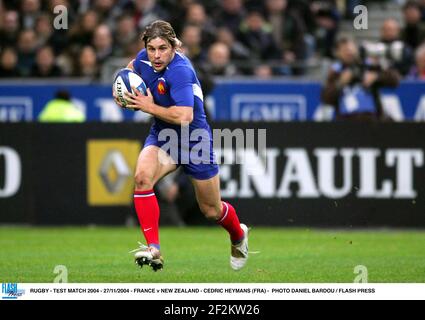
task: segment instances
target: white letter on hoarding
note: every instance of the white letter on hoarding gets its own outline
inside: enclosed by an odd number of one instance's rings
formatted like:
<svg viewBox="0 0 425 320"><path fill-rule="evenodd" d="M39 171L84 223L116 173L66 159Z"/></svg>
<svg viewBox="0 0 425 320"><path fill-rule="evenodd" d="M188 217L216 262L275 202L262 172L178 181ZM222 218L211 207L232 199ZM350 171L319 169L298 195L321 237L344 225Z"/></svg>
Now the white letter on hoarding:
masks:
<svg viewBox="0 0 425 320"><path fill-rule="evenodd" d="M301 198L318 198L320 195L317 188L308 155L306 150L298 148L285 149L284 154L286 155L287 159L286 165L284 171L281 185L277 193L278 197L291 197L292 194L289 186L293 183L299 184L299 189L296 195Z"/></svg>
<svg viewBox="0 0 425 320"><path fill-rule="evenodd" d="M95 105L100 108L100 120L103 122L122 122L124 119L123 113L119 107L117 107L117 106L113 99L109 98L100 98L95 100Z"/></svg>
<svg viewBox="0 0 425 320"><path fill-rule="evenodd" d="M0 147L0 156L4 156L5 167L4 184L3 188L0 188L0 198L5 198L14 196L18 191L20 187L21 183L21 161L18 153L13 149L9 147Z"/></svg>
<svg viewBox="0 0 425 320"><path fill-rule="evenodd" d="M255 151L254 149L248 149L246 150L238 149L238 156L244 157L246 161L244 164L241 164L241 183L240 196L244 198L249 198L255 196L250 182L252 182L258 194L262 198L269 198L274 197L275 193L276 165L276 158L279 152L278 149L267 149L267 164L264 164L262 160ZM255 174L251 174L254 170Z"/></svg>
<svg viewBox="0 0 425 320"><path fill-rule="evenodd" d="M230 198L238 196L237 192L238 186L236 180L232 179L231 172L233 160L235 158L234 154L234 150L230 149L215 149L214 151L216 155L218 161L221 161L222 156L224 159L223 163L220 167L221 192L221 196L224 198Z"/></svg>
<svg viewBox="0 0 425 320"><path fill-rule="evenodd" d="M393 190L393 185L391 181L387 180L383 181L381 190L377 190L377 179L376 166L377 158L380 154L380 149L359 149L357 153L359 157L360 163L359 162L360 170L360 186L359 190L357 194L359 198L390 198Z"/></svg>
<svg viewBox="0 0 425 320"><path fill-rule="evenodd" d="M336 174L335 157L338 151L335 149L315 149L314 153L318 160L318 182L321 193L325 196L329 198L335 199L344 197L348 195L352 188L352 160L354 152L354 149L342 149L340 152L343 158L343 185L339 190L335 186L335 172Z"/></svg>
<svg viewBox="0 0 425 320"><path fill-rule="evenodd" d="M418 122L423 121L425 121L425 95L422 95L418 104L417 109L414 116L414 120Z"/></svg>
<svg viewBox="0 0 425 320"><path fill-rule="evenodd" d="M414 169L413 166L418 167L423 166L423 151L418 149L388 149L386 156L386 164L389 166L396 166L396 188L394 194L394 198L414 198L417 196L417 192L414 190L413 181L413 173Z"/></svg>

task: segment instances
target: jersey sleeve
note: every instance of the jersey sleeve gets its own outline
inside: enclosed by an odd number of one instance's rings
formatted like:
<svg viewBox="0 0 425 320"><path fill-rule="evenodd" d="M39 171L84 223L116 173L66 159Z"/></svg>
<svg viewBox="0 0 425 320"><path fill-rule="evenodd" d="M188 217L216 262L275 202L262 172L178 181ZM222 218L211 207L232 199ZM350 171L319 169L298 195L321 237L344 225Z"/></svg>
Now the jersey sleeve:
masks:
<svg viewBox="0 0 425 320"><path fill-rule="evenodd" d="M133 62L133 68L135 72L141 76L142 76L142 61L141 63L143 51L140 51L137 55Z"/></svg>
<svg viewBox="0 0 425 320"><path fill-rule="evenodd" d="M183 106L194 107L194 94L193 83L194 85L193 76L193 71L189 68L183 66L177 68L173 70L173 74L170 78L170 93L171 97L174 101L176 106Z"/></svg>

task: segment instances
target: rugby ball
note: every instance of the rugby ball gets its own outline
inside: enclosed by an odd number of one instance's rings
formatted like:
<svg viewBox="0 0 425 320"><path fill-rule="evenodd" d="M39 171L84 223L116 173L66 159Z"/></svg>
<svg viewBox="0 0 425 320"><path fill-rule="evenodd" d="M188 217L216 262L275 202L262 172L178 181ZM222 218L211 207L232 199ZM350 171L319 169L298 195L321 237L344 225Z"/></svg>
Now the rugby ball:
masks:
<svg viewBox="0 0 425 320"><path fill-rule="evenodd" d="M119 70L115 77L113 85L113 89L115 94L124 107L128 104L125 98L125 92L130 92L134 93L132 87L137 88L142 94L147 95L147 88L142 78L135 72L128 68L123 69Z"/></svg>

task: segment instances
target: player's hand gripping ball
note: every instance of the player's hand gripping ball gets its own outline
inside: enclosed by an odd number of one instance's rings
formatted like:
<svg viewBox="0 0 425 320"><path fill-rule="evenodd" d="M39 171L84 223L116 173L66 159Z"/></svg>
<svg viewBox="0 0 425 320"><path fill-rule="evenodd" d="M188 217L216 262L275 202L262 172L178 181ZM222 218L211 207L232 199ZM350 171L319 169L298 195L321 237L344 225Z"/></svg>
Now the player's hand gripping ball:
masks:
<svg viewBox="0 0 425 320"><path fill-rule="evenodd" d="M125 92L129 92L134 93L131 87L134 87L143 94L147 96L147 89L146 85L141 77L136 73L129 68L125 68L120 70L115 77L114 81L113 86L114 97L119 101L122 107L126 107L127 101L125 98Z"/></svg>

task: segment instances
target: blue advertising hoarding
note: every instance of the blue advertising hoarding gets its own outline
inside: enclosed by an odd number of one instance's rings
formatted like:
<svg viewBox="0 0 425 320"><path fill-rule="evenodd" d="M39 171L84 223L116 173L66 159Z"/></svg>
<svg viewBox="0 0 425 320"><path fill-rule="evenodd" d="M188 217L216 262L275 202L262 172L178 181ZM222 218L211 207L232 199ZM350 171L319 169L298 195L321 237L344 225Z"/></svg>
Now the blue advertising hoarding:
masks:
<svg viewBox="0 0 425 320"><path fill-rule="evenodd" d="M308 121L331 120L333 116L332 110L324 117L323 112L324 107L320 101L321 83L312 81L254 80L220 80L212 93L213 103L212 112L216 120L249 121ZM404 81L397 89L386 89L382 90L383 97L384 111L397 121L410 120L425 121L425 82Z"/></svg>
<svg viewBox="0 0 425 320"><path fill-rule="evenodd" d="M223 80L218 83L213 92L214 104L214 114L216 120L251 121L303 121L313 119L314 112L320 103L320 95L321 85L316 82L292 82L270 81L233 81Z"/></svg>
<svg viewBox="0 0 425 320"><path fill-rule="evenodd" d="M321 105L320 100L321 83L312 81L293 81L271 80L264 81L240 79L236 80L219 80L207 104L211 114L216 121L315 121L332 119L332 110ZM149 116L141 112L135 112L118 108L111 97L111 85L66 83L62 84L40 83L11 84L3 82L0 86L0 122L36 121L39 114L49 100L53 99L56 91L65 89L69 91L75 104L86 114L88 121L116 122L128 121L145 122L149 120ZM425 82L402 82L396 90L386 89L382 91L385 111L396 121L410 120L425 121Z"/></svg>
<svg viewBox="0 0 425 320"><path fill-rule="evenodd" d="M127 121L148 121L149 116L141 112L136 112L119 108L113 100L112 96L111 85L64 83L55 85L55 84L48 83L4 84L0 84L0 122L9 122L36 121L39 114L47 103L54 98L57 91L62 90L66 90L70 93L73 103L84 112L88 121L116 122Z"/></svg>

